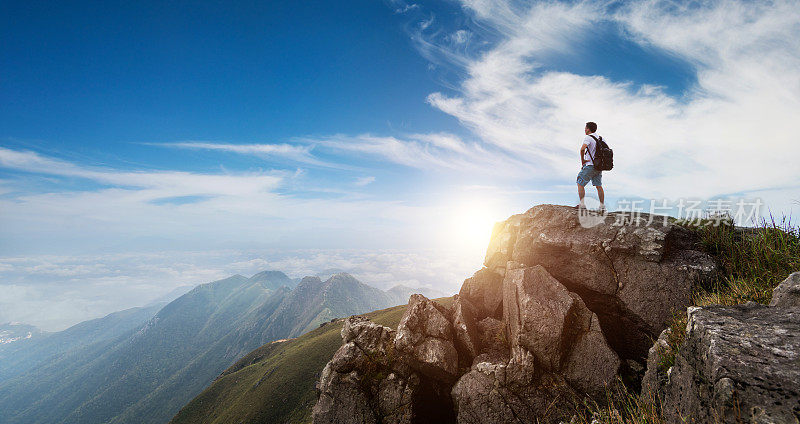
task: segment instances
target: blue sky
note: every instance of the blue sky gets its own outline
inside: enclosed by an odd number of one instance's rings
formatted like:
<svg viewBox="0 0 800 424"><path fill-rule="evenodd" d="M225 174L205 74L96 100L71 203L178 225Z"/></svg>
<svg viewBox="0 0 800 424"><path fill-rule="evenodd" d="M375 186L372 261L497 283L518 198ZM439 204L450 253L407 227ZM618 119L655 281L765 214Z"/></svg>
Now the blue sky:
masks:
<svg viewBox="0 0 800 424"><path fill-rule="evenodd" d="M0 320L28 321L51 329L147 301L182 285L275 267L300 276L333 268L347 270L368 283L385 288L398 283L452 290L479 267L492 222L542 202L573 204L583 123L594 119L615 150L616 168L603 177L610 207L626 199L761 199L772 212L794 214L800 194L795 157L781 153L795 148L793 122L800 111L800 6L797 1L633 2L526 2L510 0L470 0L423 2L369 1L331 2L3 2L0 17L0 281L6 288L0 302Z"/></svg>

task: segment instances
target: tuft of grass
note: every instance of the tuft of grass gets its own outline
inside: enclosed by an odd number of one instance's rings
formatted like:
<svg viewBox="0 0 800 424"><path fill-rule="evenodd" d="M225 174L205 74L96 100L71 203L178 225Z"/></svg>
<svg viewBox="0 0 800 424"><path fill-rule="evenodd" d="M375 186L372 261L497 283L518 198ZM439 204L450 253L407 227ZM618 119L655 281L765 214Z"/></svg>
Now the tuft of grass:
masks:
<svg viewBox="0 0 800 424"><path fill-rule="evenodd" d="M662 373L666 373L668 369L674 365L681 344L685 337L686 333L687 315L682 312L675 312L669 324L670 332L667 338L668 349L664 349L660 345L658 348L660 351L660 360L658 366L659 371Z"/></svg>
<svg viewBox="0 0 800 424"><path fill-rule="evenodd" d="M715 280L701 288L694 296L693 302L699 306L714 304L734 305L752 301L765 304L769 303L773 288L791 273L800 269L800 227L794 226L789 218L784 217L779 220L771 216L769 220L762 220L758 226L751 228L734 227L733 222L716 226L704 225L689 227L697 233L703 249L717 258L721 266L720 274Z"/></svg>
<svg viewBox="0 0 800 424"><path fill-rule="evenodd" d="M651 399L638 396L627 389L620 378L616 384L607 389L602 403L587 398L579 408L578 413L571 419L570 424L663 424L660 414L660 406L657 399Z"/></svg>

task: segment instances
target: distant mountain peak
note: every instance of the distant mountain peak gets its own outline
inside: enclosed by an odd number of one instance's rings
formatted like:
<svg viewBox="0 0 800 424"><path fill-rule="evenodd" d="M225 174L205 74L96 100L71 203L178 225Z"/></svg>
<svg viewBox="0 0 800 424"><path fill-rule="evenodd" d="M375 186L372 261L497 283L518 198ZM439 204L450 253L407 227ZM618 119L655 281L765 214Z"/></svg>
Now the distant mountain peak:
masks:
<svg viewBox="0 0 800 424"><path fill-rule="evenodd" d="M318 285L322 283L322 281L320 277L316 276L305 276L307 277L303 277L298 286L303 285Z"/></svg>
<svg viewBox="0 0 800 424"><path fill-rule="evenodd" d="M353 282L359 283L361 282L350 274L345 272L341 272L331 276L326 282L327 283Z"/></svg>
<svg viewBox="0 0 800 424"><path fill-rule="evenodd" d="M267 270L258 273L249 278L249 282L260 284L266 288L274 290L284 286L292 288L296 287L296 282L287 276L284 272L276 270Z"/></svg>
<svg viewBox="0 0 800 424"><path fill-rule="evenodd" d="M267 271L262 271L252 276L251 279L258 277L281 278L289 279L289 278L284 272L277 270L265 270Z"/></svg>

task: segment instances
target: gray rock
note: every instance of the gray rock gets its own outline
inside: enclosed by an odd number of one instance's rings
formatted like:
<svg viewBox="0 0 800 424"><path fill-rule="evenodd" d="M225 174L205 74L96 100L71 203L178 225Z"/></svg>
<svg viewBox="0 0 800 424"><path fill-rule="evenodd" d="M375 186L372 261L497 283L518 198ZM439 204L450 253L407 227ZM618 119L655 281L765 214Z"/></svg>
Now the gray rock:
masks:
<svg viewBox="0 0 800 424"><path fill-rule="evenodd" d="M655 336L664 328L674 309L684 308L695 285L717 272L713 258L694 249L695 234L657 218L642 225L612 225L623 216L614 212L587 226L574 209L544 204L496 225L485 259L485 267L465 281L450 310L420 295L413 295L395 333L358 318L349 319L342 331L344 343L324 371L320 383L320 399L315 409L315 422L439 422L482 423L552 422L569 421L586 396L598 398L622 371L629 380L639 370ZM728 403L741 397L740 381L734 375L722 375L705 391L714 393L714 402ZM365 402L369 403L365 410L347 404L336 413L336 402Z"/></svg>
<svg viewBox="0 0 800 424"><path fill-rule="evenodd" d="M800 307L800 272L795 272L791 274L773 290L773 295L769 306L778 307Z"/></svg>
<svg viewBox="0 0 800 424"><path fill-rule="evenodd" d="M380 366L388 366L395 336L395 332L390 328L378 325L361 316L351 316L344 321L341 333L343 344L334 355L330 362L332 369L343 374L364 366L364 361L378 362Z"/></svg>
<svg viewBox="0 0 800 424"><path fill-rule="evenodd" d="M531 218L526 214L513 215L505 221L496 223L493 228L492 234L485 258L484 265L491 271L501 276L504 276L507 261L511 258L516 239L521 227L529 224Z"/></svg>
<svg viewBox="0 0 800 424"><path fill-rule="evenodd" d="M540 266L507 270L504 283L505 320L509 329L511 349L518 347L532 353L536 363L551 372L560 372L573 387L581 392L597 394L614 381L620 366L620 358L609 346L603 334L597 316L589 310L578 295L570 292ZM516 355L514 350L512 354L512 360Z"/></svg>
<svg viewBox="0 0 800 424"><path fill-rule="evenodd" d="M582 392L595 396L599 396L603 394L604 389L615 382L621 363L619 357L609 346L601 330L597 316L589 311L588 323L578 326L576 323L575 328L582 329L576 337L574 341L564 367L563 376L572 387Z"/></svg>
<svg viewBox="0 0 800 424"><path fill-rule="evenodd" d="M565 353L563 347L571 331L568 327L578 296L571 296L568 290L552 277L540 266L509 270L504 279L504 320L508 326L511 346L522 346L533 354L539 363L547 369L553 371L559 370Z"/></svg>
<svg viewBox="0 0 800 424"><path fill-rule="evenodd" d="M698 307L689 308L686 338L679 351L665 387L663 410L665 421L669 423L697 422L754 423L797 423L800 418L800 308L771 308L751 303L746 305Z"/></svg>
<svg viewBox="0 0 800 424"><path fill-rule="evenodd" d="M390 373L385 379L381 380L378 386L377 392L374 397L377 401L378 414L381 418L379 422L388 424L393 423L399 424L404 423L412 423L416 415L414 409L414 396L420 383L419 378L416 374L411 374L408 378L404 378L396 373Z"/></svg>
<svg viewBox="0 0 800 424"><path fill-rule="evenodd" d="M419 294L413 294L410 299L408 306L398 326L395 342L395 349L411 367L432 378L445 382L453 382L458 376L458 355L454 343L454 335L452 325L447 316L447 312L434 302Z"/></svg>
<svg viewBox="0 0 800 424"><path fill-rule="evenodd" d="M480 319L487 317L502 318L502 283L503 277L499 274L487 268L483 268L478 271L470 278L466 279L462 285L459 294L462 298L469 300L477 309L477 318Z"/></svg>
<svg viewBox="0 0 800 424"><path fill-rule="evenodd" d="M453 320L452 322L457 350L461 361L469 365L476 356L480 353L481 347L477 323L475 317L476 314L474 306L466 299L458 295L454 297L453 312Z"/></svg>
<svg viewBox="0 0 800 424"><path fill-rule="evenodd" d="M361 316L352 316L344 321L341 333L343 344L323 370L317 386L319 397L312 411L314 423L370 423L381 422L380 415L375 413L375 408L371 401L374 397L364 383L365 371L376 372L391 368L391 355L394 345L395 332L390 328L378 325Z"/></svg>
<svg viewBox="0 0 800 424"><path fill-rule="evenodd" d="M341 373L334 371L329 364L324 368L318 385L319 397L312 410L313 423L335 423L339 424L352 423L359 423L370 424L379 422L371 407L369 395L362 390L360 382L360 377L355 370L348 373Z"/></svg>
<svg viewBox="0 0 800 424"><path fill-rule="evenodd" d="M550 205L540 205L497 225L486 256L485 267L498 274L507 274L509 261L516 267L540 265L569 290L580 295L588 307L597 314L610 345L626 359L644 359L652 341L665 326L673 311L682 309L689 305L692 290L698 282L716 273L716 263L711 256L692 249L696 238L692 232L664 221L661 217L656 217L649 223L650 215L641 214L641 225L614 225L616 221L622 222L627 217L620 213L609 213L600 224L589 227L582 226L577 211L569 207Z"/></svg>
<svg viewBox="0 0 800 424"><path fill-rule="evenodd" d="M532 362L522 363L512 361L507 362L497 361L479 361L453 385L452 393L453 401L457 414L457 422L461 424L510 423L526 423L530 422L555 423L570 417L574 412L574 403L579 397L560 376L549 373L536 373Z"/></svg>
<svg viewBox="0 0 800 424"><path fill-rule="evenodd" d="M382 423L405 424L424 422L452 422L454 418L448 387L440 387L435 381L422 377L396 358L394 350L395 331L371 322L364 317L354 316L345 320L341 333L344 343L323 370L317 386L319 397L312 411L313 423Z"/></svg>

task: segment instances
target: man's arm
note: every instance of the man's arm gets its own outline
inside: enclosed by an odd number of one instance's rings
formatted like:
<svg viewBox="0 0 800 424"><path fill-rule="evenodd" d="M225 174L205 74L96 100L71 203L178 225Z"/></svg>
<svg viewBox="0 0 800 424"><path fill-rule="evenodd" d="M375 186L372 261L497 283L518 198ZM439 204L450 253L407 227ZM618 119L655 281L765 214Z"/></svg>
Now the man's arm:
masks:
<svg viewBox="0 0 800 424"><path fill-rule="evenodd" d="M588 146L587 144L582 144L580 151L581 166L586 165L584 164L588 161L584 159L585 157L585 153Z"/></svg>

